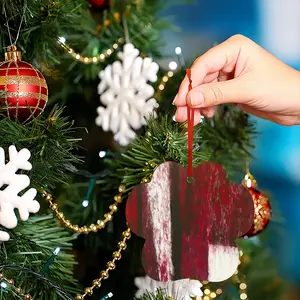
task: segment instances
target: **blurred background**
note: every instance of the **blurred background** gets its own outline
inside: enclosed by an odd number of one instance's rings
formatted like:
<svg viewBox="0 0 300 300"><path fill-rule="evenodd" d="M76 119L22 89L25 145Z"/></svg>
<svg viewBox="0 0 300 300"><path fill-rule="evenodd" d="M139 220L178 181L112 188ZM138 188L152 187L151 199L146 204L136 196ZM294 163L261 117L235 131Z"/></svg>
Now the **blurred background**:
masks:
<svg viewBox="0 0 300 300"><path fill-rule="evenodd" d="M208 1L202 0L195 0L193 5L175 6L163 13L168 16L174 15L174 23L182 30L178 32L165 32L166 45L163 50L166 54L174 56L174 49L180 46L185 57L191 60L209 48L215 43L219 43L235 34L242 34L252 39L292 67L300 69L300 1L296 0L230 0L226 1L212 0ZM284 219L287 237L284 241L273 241L272 247L280 269L282 273L295 283L300 283L300 181L300 127L283 127L267 121L257 119L257 129L260 133L255 142L256 148L253 154L255 158L251 164L251 170L257 179L261 189L269 191L277 202Z"/></svg>

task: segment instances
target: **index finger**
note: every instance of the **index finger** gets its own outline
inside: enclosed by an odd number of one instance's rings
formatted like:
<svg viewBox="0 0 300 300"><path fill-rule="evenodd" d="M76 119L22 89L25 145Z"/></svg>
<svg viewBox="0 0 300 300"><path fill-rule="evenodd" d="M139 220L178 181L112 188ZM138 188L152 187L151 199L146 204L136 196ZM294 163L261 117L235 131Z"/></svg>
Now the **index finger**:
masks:
<svg viewBox="0 0 300 300"><path fill-rule="evenodd" d="M233 72L238 56L240 47L236 43L231 43L230 39L222 43L209 50L204 54L195 60L191 68L191 71L193 83L193 88L200 85L204 83L206 77L209 75L220 71L226 69L227 72ZM178 107L186 105L186 98L188 91L189 81L186 75L180 86L179 91L173 103Z"/></svg>

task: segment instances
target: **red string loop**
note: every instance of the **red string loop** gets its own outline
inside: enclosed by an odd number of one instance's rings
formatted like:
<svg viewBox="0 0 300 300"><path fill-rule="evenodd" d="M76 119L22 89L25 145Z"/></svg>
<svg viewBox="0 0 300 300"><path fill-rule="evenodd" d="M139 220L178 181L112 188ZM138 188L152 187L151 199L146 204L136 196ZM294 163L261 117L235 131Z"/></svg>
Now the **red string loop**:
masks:
<svg viewBox="0 0 300 300"><path fill-rule="evenodd" d="M192 158L193 150L193 137L194 117L194 109L193 109L188 106L187 107L187 112L188 132L188 177L192 179L193 175L193 156ZM192 88L191 70L187 69L186 72L187 76L189 80L189 86L188 90L190 91L193 89Z"/></svg>

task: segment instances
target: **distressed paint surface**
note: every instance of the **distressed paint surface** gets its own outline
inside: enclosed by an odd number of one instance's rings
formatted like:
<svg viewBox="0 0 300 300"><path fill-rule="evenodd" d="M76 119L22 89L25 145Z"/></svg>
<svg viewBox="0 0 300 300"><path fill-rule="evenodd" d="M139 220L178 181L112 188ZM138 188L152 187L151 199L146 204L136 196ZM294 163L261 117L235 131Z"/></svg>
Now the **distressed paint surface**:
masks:
<svg viewBox="0 0 300 300"><path fill-rule="evenodd" d="M150 183L137 186L129 196L126 208L126 216L129 226L134 233L146 239L142 256L143 265L148 276L158 281L167 281L188 278L216 282L225 280L232 276L238 265L238 250L234 241L248 232L252 225L254 213L253 201L247 189L240 185L233 184L228 181L226 172L219 164L207 162L202 164L193 170L195 180L191 184L187 182L187 169L174 162L167 162L157 168Z"/></svg>

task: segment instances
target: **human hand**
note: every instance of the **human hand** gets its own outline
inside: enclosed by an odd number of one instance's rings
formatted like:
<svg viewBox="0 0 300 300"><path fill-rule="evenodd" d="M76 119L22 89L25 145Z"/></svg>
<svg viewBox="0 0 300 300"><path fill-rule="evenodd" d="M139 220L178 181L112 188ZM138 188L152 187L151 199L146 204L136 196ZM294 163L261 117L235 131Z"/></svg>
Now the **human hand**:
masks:
<svg viewBox="0 0 300 300"><path fill-rule="evenodd" d="M182 122L187 120L187 105L195 109L195 124L200 122L201 114L209 118L214 115L214 106L227 103L235 104L245 111L258 117L266 119L287 126L300 124L300 73L286 65L249 39L241 35L237 35L230 38L221 44L213 48L198 58L191 67L191 71L193 83L193 89L188 93L189 79L185 77L174 100L173 104L177 106L176 117L177 122Z"/></svg>

